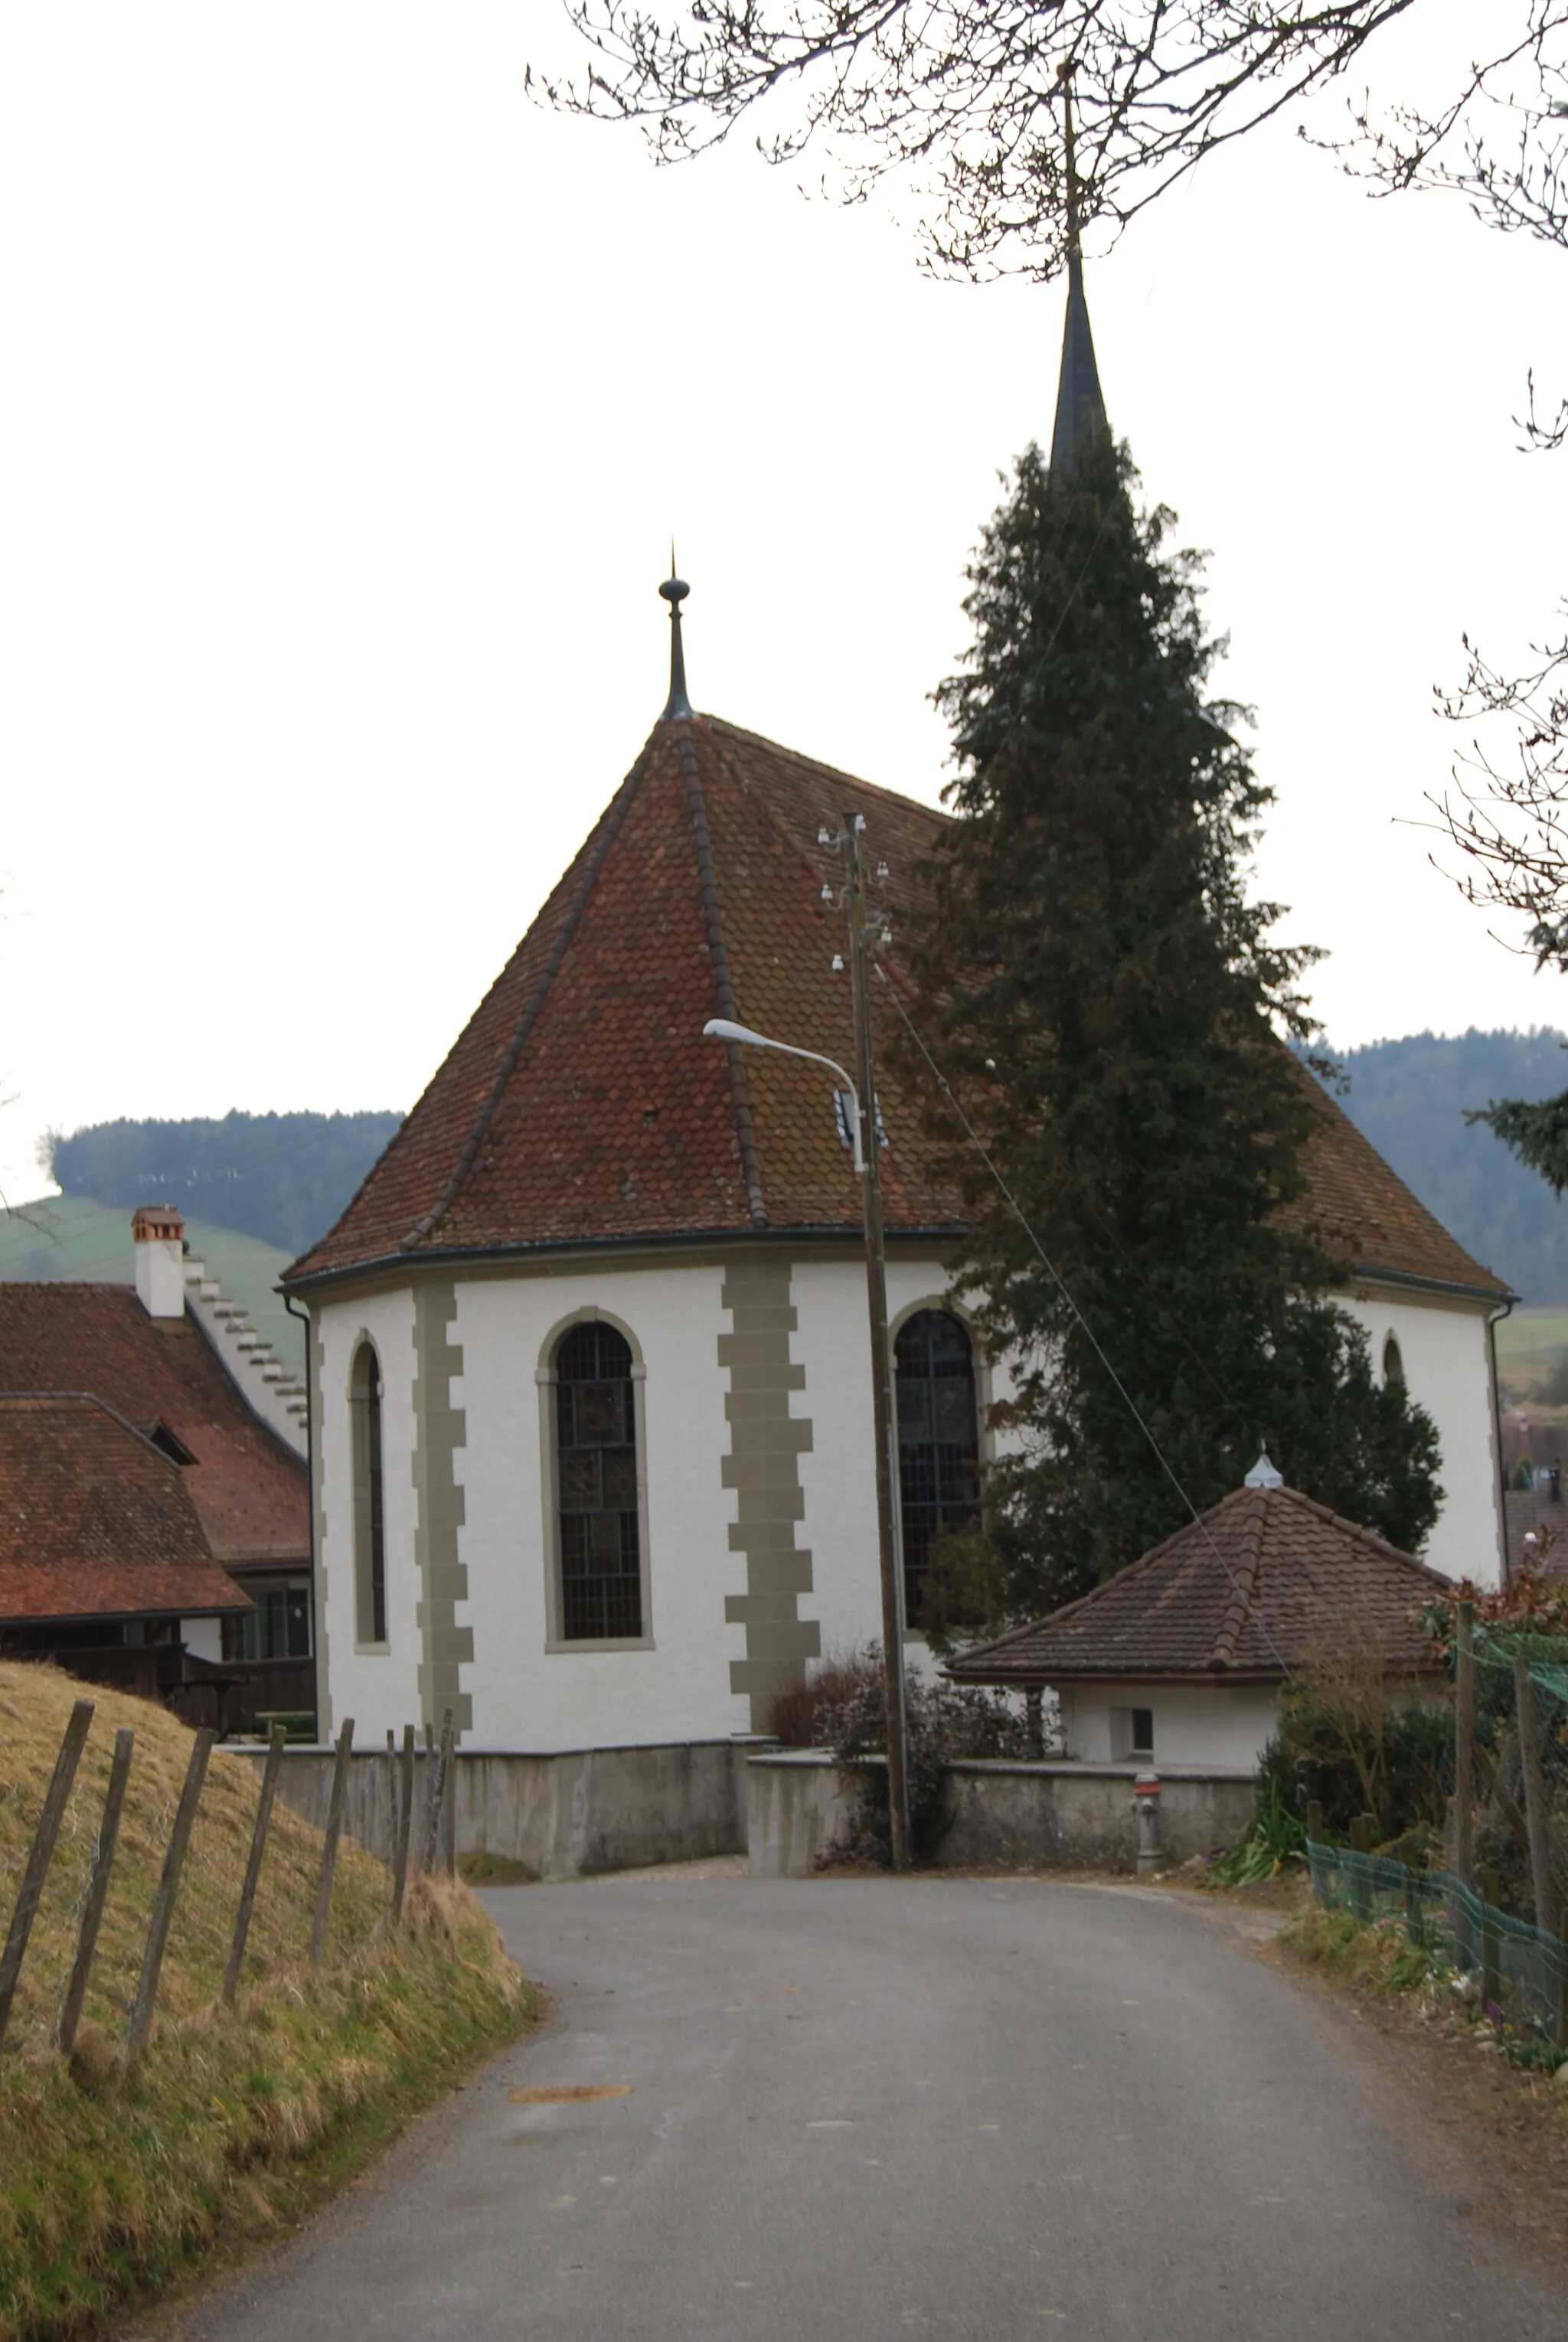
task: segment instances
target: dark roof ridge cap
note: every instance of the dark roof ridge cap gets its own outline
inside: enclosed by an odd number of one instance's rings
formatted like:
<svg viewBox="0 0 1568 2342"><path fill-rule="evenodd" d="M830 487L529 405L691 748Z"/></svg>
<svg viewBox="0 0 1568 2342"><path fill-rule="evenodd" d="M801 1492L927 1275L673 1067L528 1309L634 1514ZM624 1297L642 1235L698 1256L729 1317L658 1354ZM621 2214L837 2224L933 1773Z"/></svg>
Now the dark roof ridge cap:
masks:
<svg viewBox="0 0 1568 2342"><path fill-rule="evenodd" d="M879 783L873 782L801 750L790 747L724 717L704 714L694 719L712 732L717 741L721 736L730 736L758 746L794 764L809 766L825 776L875 799L886 799L920 815L944 828L951 826L954 817L944 809Z"/></svg>
<svg viewBox="0 0 1568 2342"><path fill-rule="evenodd" d="M710 964L719 1013L733 1024L739 1022L724 938L704 797L691 724L683 722L676 746L684 780L709 944ZM756 1152L753 1108L739 1044L732 1040L724 1043L730 1093L749 1215L754 1227L765 1227L768 1220Z"/></svg>
<svg viewBox="0 0 1568 2342"><path fill-rule="evenodd" d="M1213 1668L1228 1668L1233 1661L1240 1635L1249 1615L1256 1615L1263 1625L1256 1596L1262 1559L1263 1545L1269 1517L1268 1489L1255 1488L1243 1491L1249 1497L1237 1566L1234 1569L1225 1565L1232 1590L1220 1627L1211 1651L1209 1664Z"/></svg>
<svg viewBox="0 0 1568 2342"><path fill-rule="evenodd" d="M435 1203L401 1239L401 1250L413 1251L440 1223L456 1200L494 1118L545 1001L640 783L646 771L664 725L656 726L607 808L599 836L589 852L580 882L570 902L540 977L532 991L489 1088L475 1115L455 1166ZM413 1120L412 1111L402 1127Z"/></svg>
<svg viewBox="0 0 1568 2342"><path fill-rule="evenodd" d="M0 1410L19 1401L90 1406L99 1410L129 1434L166 1468L178 1475L183 1468L144 1431L95 1393L82 1391L0 1391Z"/></svg>

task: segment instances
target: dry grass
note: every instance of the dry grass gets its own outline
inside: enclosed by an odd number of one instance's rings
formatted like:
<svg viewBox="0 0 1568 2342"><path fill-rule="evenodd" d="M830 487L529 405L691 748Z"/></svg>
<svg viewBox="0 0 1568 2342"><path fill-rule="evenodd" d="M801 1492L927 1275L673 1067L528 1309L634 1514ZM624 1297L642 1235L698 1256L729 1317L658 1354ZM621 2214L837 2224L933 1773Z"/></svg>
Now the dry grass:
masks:
<svg viewBox="0 0 1568 2342"><path fill-rule="evenodd" d="M125 2079L116 2057L137 1980L150 1908L189 1753L191 1735L162 1709L102 1690L29 1948L0 2070L0 2342L85 2332L127 2301L157 2293L211 2253L291 2217L492 2045L515 2035L530 2010L529 1994L485 1916L462 1886L416 1881L404 1932L387 1931L385 1868L345 1841L336 1874L325 1967L316 1978L306 1959L321 1844L317 1831L277 1806L235 2008L217 2002L259 1791L249 1760L214 1751L170 1936L153 2037L137 2076ZM49 1668L0 1663L0 1923L7 1923L65 1720L81 1687ZM135 1729L135 1752L108 1905L75 2056L68 2066L53 2046L117 1726Z"/></svg>

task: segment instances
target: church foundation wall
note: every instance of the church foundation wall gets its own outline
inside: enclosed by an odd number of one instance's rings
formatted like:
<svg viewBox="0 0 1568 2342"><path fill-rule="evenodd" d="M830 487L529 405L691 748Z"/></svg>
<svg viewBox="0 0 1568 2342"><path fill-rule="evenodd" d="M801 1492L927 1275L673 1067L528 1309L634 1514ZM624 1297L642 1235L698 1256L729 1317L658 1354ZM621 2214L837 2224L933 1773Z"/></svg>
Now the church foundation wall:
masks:
<svg viewBox="0 0 1568 2342"><path fill-rule="evenodd" d="M750 1738L639 1747L611 1747L540 1753L462 1748L454 1759L454 1814L456 1852L490 1854L523 1863L543 1878L570 1877L629 1867L741 1853L746 1848L744 1759L758 1744ZM384 1752L360 1746L350 1762L344 1827L355 1842L385 1862L394 1858L396 1802L394 1769ZM325 1822L334 1762L330 1748L286 1749L277 1792L285 1805L319 1828ZM415 1816L422 1815L429 1774L422 1751L415 1759ZM241 1757L261 1770L263 1751L218 1751Z"/></svg>

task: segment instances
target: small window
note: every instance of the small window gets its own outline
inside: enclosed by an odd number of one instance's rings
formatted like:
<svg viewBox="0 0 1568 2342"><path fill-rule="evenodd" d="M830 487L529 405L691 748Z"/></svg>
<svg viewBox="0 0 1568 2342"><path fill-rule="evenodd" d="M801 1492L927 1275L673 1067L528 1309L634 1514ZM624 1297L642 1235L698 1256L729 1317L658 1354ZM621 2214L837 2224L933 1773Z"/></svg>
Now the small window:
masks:
<svg viewBox="0 0 1568 2342"><path fill-rule="evenodd" d="M383 1386L375 1350L368 1341L362 1343L355 1357L352 1384L352 1406L354 1446L354 1510L357 1642L382 1646L387 1639L383 1450Z"/></svg>
<svg viewBox="0 0 1568 2342"><path fill-rule="evenodd" d="M222 1656L225 1661L241 1662L309 1658L312 1655L310 1580L309 1579L250 1580L246 1586L255 1605L250 1614L223 1621Z"/></svg>
<svg viewBox="0 0 1568 2342"><path fill-rule="evenodd" d="M574 1326L563 1339L555 1354L555 1404L561 1636L567 1642L638 1639L644 1635L635 1394L631 1349L624 1336L611 1325L596 1320Z"/></svg>
<svg viewBox="0 0 1568 2342"><path fill-rule="evenodd" d="M979 1516L979 1448L974 1357L969 1334L961 1321L946 1311L928 1309L914 1313L900 1327L895 1340L901 1518L907 1624L918 1625L932 1544L944 1533L970 1528Z"/></svg>
<svg viewBox="0 0 1568 2342"><path fill-rule="evenodd" d="M1153 1757L1154 1753L1153 1709L1146 1707L1113 1707L1110 1712L1112 1761L1119 1762Z"/></svg>
<svg viewBox="0 0 1568 2342"><path fill-rule="evenodd" d="M1396 1337L1391 1333L1384 1342L1383 1356L1383 1366L1385 1384L1403 1388L1405 1385L1405 1376L1401 1348Z"/></svg>

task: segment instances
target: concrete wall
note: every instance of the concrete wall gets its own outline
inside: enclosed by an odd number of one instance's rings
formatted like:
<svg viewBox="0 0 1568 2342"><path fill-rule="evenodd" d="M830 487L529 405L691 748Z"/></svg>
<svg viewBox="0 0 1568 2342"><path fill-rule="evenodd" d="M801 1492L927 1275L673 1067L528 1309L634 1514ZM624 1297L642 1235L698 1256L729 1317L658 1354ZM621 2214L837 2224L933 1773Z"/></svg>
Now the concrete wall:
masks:
<svg viewBox="0 0 1568 2342"><path fill-rule="evenodd" d="M543 1877L565 1877L631 1867L743 1852L746 1842L742 1767L755 1741L728 1741L532 1754L459 1749L454 1757L455 1842L458 1853L486 1852L522 1861ZM385 1754L364 1749L351 1758L344 1828L357 1843L384 1861L393 1859L395 1807L393 1768ZM295 1748L285 1751L278 1792L284 1803L319 1828L326 1819L334 1757L329 1748ZM426 1761L421 1750L415 1763L414 1831L419 1832L426 1797ZM215 1753L263 1767L263 1750L222 1748Z"/></svg>
<svg viewBox="0 0 1568 2342"><path fill-rule="evenodd" d="M1487 1306L1369 1283L1336 1298L1368 1332L1373 1371L1382 1380L1384 1344L1392 1333L1399 1343L1408 1391L1430 1414L1439 1433L1444 1505L1422 1557L1454 1579L1470 1576L1482 1587L1501 1584L1502 1564L1497 1490L1496 1430L1491 1387ZM1289 1459L1274 1459L1289 1481Z"/></svg>
<svg viewBox="0 0 1568 2342"><path fill-rule="evenodd" d="M1138 1767L1048 1762L1035 1765L974 1760L948 1767L949 1818L934 1858L940 1867L992 1868L1087 1867L1133 1871L1136 1865L1136 1836L1131 1797ZM746 1817L751 1872L757 1877L804 1877L843 1830L854 1798L833 1757L825 1753L788 1751L754 1755L747 1763ZM1177 1768L1161 1772L1162 1841L1171 1865L1230 1846L1241 1836L1255 1811L1255 1781L1250 1770Z"/></svg>
<svg viewBox="0 0 1568 2342"><path fill-rule="evenodd" d="M1280 1692L1274 1686L1206 1684L1161 1685L1127 1681L1061 1686L1058 1694L1067 1758L1104 1766L1125 1759L1126 1748L1114 1746L1112 1711L1147 1707L1154 1714L1153 1765L1163 1775L1166 1767L1243 1771L1250 1776L1275 1726Z"/></svg>

